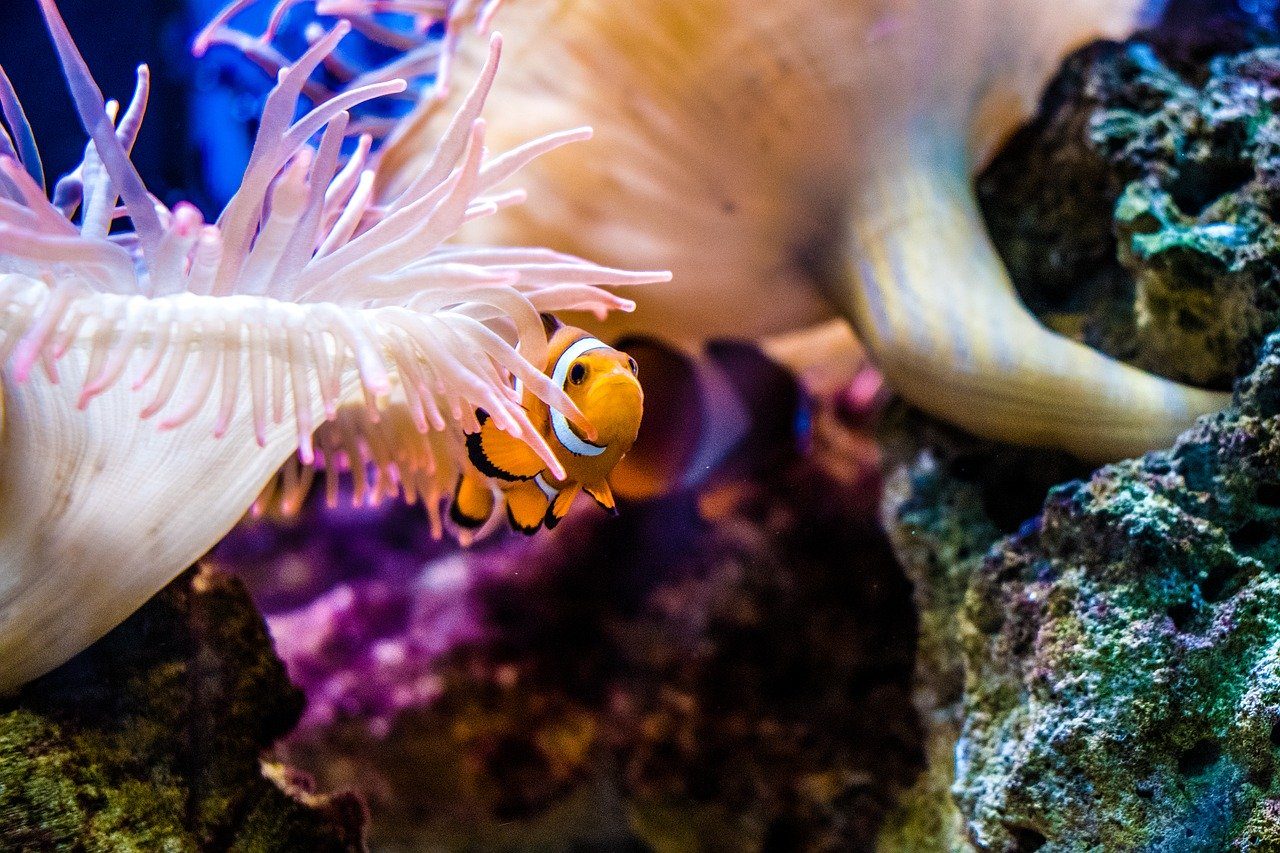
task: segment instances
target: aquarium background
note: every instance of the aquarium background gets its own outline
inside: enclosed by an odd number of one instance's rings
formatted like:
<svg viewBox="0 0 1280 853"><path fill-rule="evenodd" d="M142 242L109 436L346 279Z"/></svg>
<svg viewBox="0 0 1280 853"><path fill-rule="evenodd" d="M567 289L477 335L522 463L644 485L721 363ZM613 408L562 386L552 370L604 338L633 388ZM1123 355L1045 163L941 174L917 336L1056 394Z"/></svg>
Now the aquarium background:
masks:
<svg viewBox="0 0 1280 853"><path fill-rule="evenodd" d="M127 101L133 91L135 67L144 61L153 67L151 106L132 158L150 187L168 203L190 196L204 207L209 207L201 174L203 166L197 152L204 144L192 137L190 120L202 98L196 94L195 65L187 48L196 23L214 4L189 4L180 0L97 2L93 0L60 0L59 6L105 96ZM18 92L39 141L47 176L52 180L70 170L82 158L84 143L57 59L34 0L13 0L0 4L0 61ZM243 167L229 162L216 166L229 172Z"/></svg>
<svg viewBox="0 0 1280 853"><path fill-rule="evenodd" d="M359 788L374 808L375 832L412 848L422 835L444 842L455 827L512 826L550 838L569 823L581 837L623 844L624 799L653 827L699 822L708 836L749 830L715 823L727 814L788 817L770 824L772 849L794 849L819 825L833 846L867 839L891 804L884 793L913 780L920 764L909 686L914 618L907 587L874 523L878 484L871 441L861 430L866 411L842 411L822 435L845 443L775 463L765 477L745 478L698 509L689 495L628 511L606 531L586 506L553 538L533 542L503 536L464 556L432 540L416 507L338 508L309 504L299 522L247 524L218 549L215 562L247 580L294 681L307 691L308 708L282 754L332 788ZM239 182L268 78L230 50L215 48L198 63L188 52L193 33L221 6L220 0L103 3L98 0L59 0L62 10L105 94L127 99L139 61L155 71L152 104L133 158L148 183L169 205L183 197L215 216ZM0 3L0 58L27 107L52 178L78 162L85 141L72 125L73 109L33 0ZM1180 25L1237 31L1243 44L1269 41L1276 33L1276 2L1174 0L1167 14ZM1032 516L1044 489L1030 488L1010 518ZM1045 481L1066 480L1076 472L1054 470ZM692 802L713 804L697 813L681 811ZM294 13L294 36L309 10Z"/></svg>
<svg viewBox="0 0 1280 853"><path fill-rule="evenodd" d="M139 63L148 62L154 70L150 109L133 158L148 185L168 203L184 198L196 204L209 217L217 213L238 184L249 153L258 106L270 83L264 73L232 50L217 45L199 62L191 56L189 47L194 34L225 4L220 0L60 0L59 7L106 96L126 99L132 91L134 70ZM8 0L0 6L0 61L18 89L40 142L48 176L59 176L76 163L82 154L83 138L65 131L73 108L33 0ZM1214 18L1218 26L1256 29L1258 35L1276 32L1279 0L1171 0L1166 17L1195 28ZM285 38L299 43L298 32L312 17L307 3L291 12ZM253 8L237 19L247 31L257 31L266 16L266 8Z"/></svg>
<svg viewBox="0 0 1280 853"><path fill-rule="evenodd" d="M126 0L108 3L85 0L60 0L59 6L105 96L125 100L131 95L136 65L148 62L154 74L150 107L133 158L148 186L170 205L183 198L196 204L209 220L216 216L238 186L249 154L262 101L271 83L265 72L228 47L215 44L199 61L190 54L192 38L225 4L220 0ZM57 178L75 165L83 154L83 138L66 132L75 113L34 0L14 0L0 4L0 33L22 33L22 38L0 36L0 60L23 101L40 143L47 175ZM301 34L307 23L316 20L308 3L293 9L276 44L287 51L306 45ZM264 28L270 4L259 4L236 17L237 27L254 34ZM347 59L371 58L370 47L353 34L343 43ZM409 106L403 102L390 108L404 112Z"/></svg>

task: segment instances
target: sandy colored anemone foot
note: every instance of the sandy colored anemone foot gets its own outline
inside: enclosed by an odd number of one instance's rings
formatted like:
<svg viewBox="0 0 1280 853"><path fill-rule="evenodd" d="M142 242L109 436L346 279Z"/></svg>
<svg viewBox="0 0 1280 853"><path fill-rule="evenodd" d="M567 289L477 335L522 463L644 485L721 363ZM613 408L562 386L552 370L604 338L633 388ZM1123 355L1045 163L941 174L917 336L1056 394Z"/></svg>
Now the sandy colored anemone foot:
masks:
<svg viewBox="0 0 1280 853"><path fill-rule="evenodd" d="M501 41L493 40L480 81L461 105L416 179L394 198L373 202L374 162L366 136L345 159L341 153L351 107L405 88L397 78L355 86L293 120L308 78L350 29L346 22L317 37L306 54L282 70L263 110L258 137L241 187L214 225L185 203L169 209L149 194L128 158L145 110L149 77L144 67L128 110L104 102L51 0L40 0L81 118L91 137L83 163L47 196L34 140L8 81L0 74L0 103L9 132L0 132L0 336L4 413L0 450L0 693L60 664L111 628L210 547L240 518L289 455L314 461L313 432L346 405L360 405L371 421L390 400L401 399L413 427L398 439L446 448L479 407L554 463L511 388L512 376L585 429L570 399L537 370L547 350L540 312L579 308L600 313L632 306L595 285L664 280L665 274L625 273L545 250L441 243L463 224L524 200L523 192L498 187L533 158L587 134L580 131L531 140L496 158L488 155L480 112L496 68Z"/></svg>
<svg viewBox="0 0 1280 853"><path fill-rule="evenodd" d="M534 202L466 228L472 239L532 241L614 263L673 269L673 286L646 293L634 314L609 320L608 332L641 331L687 342L728 335L765 338L839 315L851 323L866 349L897 391L919 407L986 437L1065 448L1090 461L1117 458L1165 445L1199 415L1220 408L1227 399L1129 368L1040 326L1017 299L977 212L969 180L1012 129L1031 114L1042 87L1069 50L1094 38L1122 36L1153 17L1159 4L1132 0L962 0L804 0L784 5L735 0L637 0L524 0L506 5L495 18L518 56L517 71L496 86L493 138L517 138L561 125L589 122L596 130L588 161L553 154L526 173ZM448 110L430 99L396 133L380 174L382 193L399 192L430 152L429 140ZM459 59L459 79L478 62Z"/></svg>

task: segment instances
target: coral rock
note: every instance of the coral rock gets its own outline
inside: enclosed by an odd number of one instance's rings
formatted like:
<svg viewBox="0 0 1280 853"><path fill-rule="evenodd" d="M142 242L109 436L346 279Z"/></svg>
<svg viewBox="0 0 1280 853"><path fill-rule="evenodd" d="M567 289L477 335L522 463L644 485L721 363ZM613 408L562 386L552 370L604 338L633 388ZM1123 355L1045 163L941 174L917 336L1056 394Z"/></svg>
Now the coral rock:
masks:
<svg viewBox="0 0 1280 853"><path fill-rule="evenodd" d="M965 675L962 643L963 607L969 583L1001 536L1015 531L1038 510L1045 492L1053 483L1088 472L1086 468L1065 455L1012 447L970 437L915 412L897 410L881 425L894 474L887 481L881 513L896 555L912 586L920 623L912 698L926 729L927 769L887 819L878 839L878 849L887 853L906 851L968 853L973 850L966 837L965 823L950 794L954 782L955 746L962 726Z"/></svg>
<svg viewBox="0 0 1280 853"><path fill-rule="evenodd" d="M1265 333L1280 324L1280 256L1273 239L1278 150L1270 113L1280 75L1280 53L1257 45L1275 33L1229 27L1152 32L1151 43L1096 44L1071 57L1047 94L1040 117L1017 135L978 182L990 228L1024 298L1042 317L1110 353L1173 377L1224 386L1266 356L1240 391L1237 407L1187 433L1175 449L1121 464L1047 492L1051 484L1085 474L1066 459L968 438L919 418L887 427L899 444L883 514L899 559L914 583L921 627L914 699L928 727L929 771L885 825L883 850L1276 849L1280 828L1271 768L1280 738L1280 685L1271 656L1280 636L1280 589L1266 576L1277 557L1274 417L1280 413L1275 344L1264 351Z"/></svg>
<svg viewBox="0 0 1280 853"><path fill-rule="evenodd" d="M1221 388L1252 367L1265 334L1280 323L1280 258L1273 199L1280 190L1280 120L1271 113L1280 96L1280 50L1267 48L1195 62L1183 55L1196 52L1170 34L1157 34L1151 43L1097 44L1072 56L1048 91L1039 117L1016 137L978 182L989 225L1022 295L1038 312L1062 315L1053 323L1082 335L1087 342L1133 364L1184 381ZM1047 170L1062 177L1050 183L1041 179Z"/></svg>
<svg viewBox="0 0 1280 853"><path fill-rule="evenodd" d="M1057 849L1081 849L1104 843L1130 849L1216 850L1265 848L1265 839L1276 837L1276 771L1280 745L1280 583L1273 570L1280 552L1280 433L1275 402L1280 386L1280 335L1269 339L1261 365L1239 387L1237 405L1186 434L1173 449L1102 469L1088 481L1070 482L1051 491L1042 517L991 555L969 587L964 610L967 679L964 729L958 753L957 795L975 841L985 849L1018 851L1051 841Z"/></svg>
<svg viewBox="0 0 1280 853"><path fill-rule="evenodd" d="M172 582L134 615L80 655L0 703L0 849L7 851L87 850L362 851L364 808L353 796L322 797L310 792L305 781L261 761L261 753L294 725L302 709L302 694L290 685L258 615L240 582L212 571L191 569Z"/></svg>

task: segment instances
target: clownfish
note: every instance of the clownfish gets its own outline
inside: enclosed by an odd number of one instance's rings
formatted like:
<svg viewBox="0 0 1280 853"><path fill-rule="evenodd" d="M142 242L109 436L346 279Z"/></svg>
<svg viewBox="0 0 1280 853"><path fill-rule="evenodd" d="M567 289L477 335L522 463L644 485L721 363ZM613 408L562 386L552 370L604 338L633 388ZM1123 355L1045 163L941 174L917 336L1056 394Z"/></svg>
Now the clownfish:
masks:
<svg viewBox="0 0 1280 853"><path fill-rule="evenodd" d="M469 464L460 475L450 513L452 520L465 531L479 528L490 518L496 503L490 480L496 483L505 503L511 528L530 536L544 526L551 530L564 518L578 494L584 491L613 516L617 505L606 478L636 441L643 412L643 397L636 360L578 328L561 325L547 317L551 332L546 373L556 385L562 388L597 432L590 442L565 417L517 383L515 387L532 422L545 439L568 476L563 480L554 478L541 458L523 441L499 429L484 410L476 410L480 431L465 435Z"/></svg>

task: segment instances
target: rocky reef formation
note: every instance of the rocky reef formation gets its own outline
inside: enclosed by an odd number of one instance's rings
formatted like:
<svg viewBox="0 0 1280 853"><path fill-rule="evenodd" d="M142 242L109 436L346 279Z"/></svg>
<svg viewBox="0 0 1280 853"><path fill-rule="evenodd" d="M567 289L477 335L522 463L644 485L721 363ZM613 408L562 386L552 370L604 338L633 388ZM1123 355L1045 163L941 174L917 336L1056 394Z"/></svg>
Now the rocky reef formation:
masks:
<svg viewBox="0 0 1280 853"><path fill-rule="evenodd" d="M971 584L990 552L1005 535L1012 534L1039 512L1046 492L1052 485L1088 474L1088 468L1063 454L1006 446L976 439L911 410L897 409L881 424L892 472L885 486L881 514L896 556L911 583L919 622L913 700L924 726L927 768L888 818L878 840L878 849L887 853L902 851L971 852L966 820L952 799L956 746L965 717L964 605Z"/></svg>
<svg viewBox="0 0 1280 853"><path fill-rule="evenodd" d="M1040 517L998 548L971 578L962 612L967 680L955 792L974 841L983 849L1082 849L1102 844L1125 849L1230 850L1274 849L1280 837L1276 767L1280 744L1280 578L1275 573L1280 546L1280 335L1269 339L1260 365L1239 387L1236 405L1186 434L1173 449L1107 468L1052 490Z"/></svg>
<svg viewBox="0 0 1280 853"><path fill-rule="evenodd" d="M334 851L363 851L364 806L351 796L316 796L306 778L262 759L263 751L293 726L302 709L302 695L288 681L253 604L239 581L213 571L193 569L180 576L125 622L73 660L0 702L0 849L7 851Z"/></svg>
<svg viewBox="0 0 1280 853"><path fill-rule="evenodd" d="M1063 458L975 441L907 414L889 426L898 471L890 479L884 513L898 555L916 586L921 628L916 700L929 727L929 770L885 828L882 850L1280 850L1280 794L1273 781L1280 724L1275 659L1280 637L1277 560L1280 339L1266 337L1280 322L1275 220L1280 189L1280 51L1257 45L1269 36L1253 27L1218 30L1166 31L1123 45L1094 45L1070 59L1046 98L1041 116L1018 136L979 181L993 234L1024 296L1051 323L1125 359L1173 377L1223 387L1247 373L1232 409L1204 421L1171 449L1088 474ZM1062 179L1042 186L1046 172Z"/></svg>
<svg viewBox="0 0 1280 853"><path fill-rule="evenodd" d="M1183 381L1224 389L1253 366L1263 337L1280 323L1280 249L1277 241L1275 200L1280 189L1280 120L1272 114L1280 94L1280 51L1268 48L1204 59L1175 35L1123 44L1100 43L1071 57L1047 93L1040 116L1013 140L978 182L991 231L1024 298L1055 325L1126 361ZM1050 183L1040 179L1047 172L1060 177Z"/></svg>

